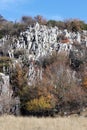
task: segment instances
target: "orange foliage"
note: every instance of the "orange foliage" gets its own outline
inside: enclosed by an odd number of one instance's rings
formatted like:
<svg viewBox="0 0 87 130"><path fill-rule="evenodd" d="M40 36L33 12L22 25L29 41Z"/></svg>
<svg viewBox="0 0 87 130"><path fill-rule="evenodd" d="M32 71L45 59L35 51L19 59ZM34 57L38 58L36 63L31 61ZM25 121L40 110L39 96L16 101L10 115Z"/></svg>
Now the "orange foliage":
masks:
<svg viewBox="0 0 87 130"><path fill-rule="evenodd" d="M87 90L87 77L84 77L83 80L83 88L84 86Z"/></svg>
<svg viewBox="0 0 87 130"><path fill-rule="evenodd" d="M69 43L70 42L69 39L65 39L60 41L62 42L60 43Z"/></svg>

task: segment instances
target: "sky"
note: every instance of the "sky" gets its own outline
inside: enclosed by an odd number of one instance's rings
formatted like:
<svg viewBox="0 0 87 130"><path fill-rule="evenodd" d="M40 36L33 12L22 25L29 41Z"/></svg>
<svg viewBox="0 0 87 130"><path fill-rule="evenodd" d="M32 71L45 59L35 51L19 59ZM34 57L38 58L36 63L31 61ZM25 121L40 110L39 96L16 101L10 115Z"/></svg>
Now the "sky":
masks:
<svg viewBox="0 0 87 130"><path fill-rule="evenodd" d="M0 14L5 18L12 21L18 21L20 20L22 16L33 16L33 17L37 15L40 15L49 20L49 19L58 20L64 20L69 19L73 18L72 19L76 18L84 21L87 23L87 0L0 0Z"/></svg>

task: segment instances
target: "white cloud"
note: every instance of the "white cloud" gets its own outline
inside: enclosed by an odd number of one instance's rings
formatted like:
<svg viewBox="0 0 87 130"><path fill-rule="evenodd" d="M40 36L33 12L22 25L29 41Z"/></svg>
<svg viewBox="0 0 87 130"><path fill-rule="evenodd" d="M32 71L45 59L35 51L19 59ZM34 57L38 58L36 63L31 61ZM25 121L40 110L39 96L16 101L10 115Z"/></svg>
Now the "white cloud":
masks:
<svg viewBox="0 0 87 130"><path fill-rule="evenodd" d="M11 3L16 1L16 2L21 0L0 0L1 3Z"/></svg>
<svg viewBox="0 0 87 130"><path fill-rule="evenodd" d="M0 0L0 3L3 4L8 4L14 2L14 0Z"/></svg>
<svg viewBox="0 0 87 130"><path fill-rule="evenodd" d="M1 5L2 4L6 4L15 3L20 3L18 2L22 3L27 1L29 0L0 0Z"/></svg>
<svg viewBox="0 0 87 130"><path fill-rule="evenodd" d="M0 0L0 9L4 9L6 7L10 7L23 4L27 2L29 3L29 1L31 2L31 0L28 0L30 1L26 0Z"/></svg>
<svg viewBox="0 0 87 130"><path fill-rule="evenodd" d="M12 7L12 6L16 6L19 5L20 1L21 3L25 0L0 0L0 10L6 10Z"/></svg>

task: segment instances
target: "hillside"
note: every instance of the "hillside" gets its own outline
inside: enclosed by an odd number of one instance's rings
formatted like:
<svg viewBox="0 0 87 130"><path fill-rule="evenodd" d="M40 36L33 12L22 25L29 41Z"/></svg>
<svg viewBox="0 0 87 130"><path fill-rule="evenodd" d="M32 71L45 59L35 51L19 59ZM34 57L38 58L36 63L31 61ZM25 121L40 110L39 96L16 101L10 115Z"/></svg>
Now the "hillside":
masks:
<svg viewBox="0 0 87 130"><path fill-rule="evenodd" d="M66 113L68 115L72 113L79 113L84 110L87 106L87 50L87 31L80 28L74 24L74 30L66 28L61 29L56 26L49 25L45 24L41 24L44 22L38 21L34 22L33 24L27 23L27 25L21 27L21 30L15 25L20 31L16 30L13 34L11 29L3 35L2 31L4 30L1 28L0 49L0 113L3 114L5 113L18 115L19 114L25 115L54 116L54 114L58 114L63 115ZM4 20L5 24L9 22ZM9 24L13 26L12 22ZM76 22L78 21L73 21ZM9 29L9 25L8 28Z"/></svg>

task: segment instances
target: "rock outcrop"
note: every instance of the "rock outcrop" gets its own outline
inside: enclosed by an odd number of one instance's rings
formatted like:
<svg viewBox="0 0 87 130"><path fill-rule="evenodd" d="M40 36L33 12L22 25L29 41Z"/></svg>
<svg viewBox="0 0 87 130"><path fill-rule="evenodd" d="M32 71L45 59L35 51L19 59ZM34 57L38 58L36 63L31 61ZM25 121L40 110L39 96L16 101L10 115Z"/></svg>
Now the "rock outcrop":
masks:
<svg viewBox="0 0 87 130"><path fill-rule="evenodd" d="M12 63L11 61L12 66L11 67L15 68L16 64L19 64L23 69L23 66L27 66L27 76L28 85L36 84L35 83L38 79L42 80L43 70L43 68L47 68L42 66L43 59L47 58L48 57L53 54L53 53L58 54L62 52L70 58L70 65L72 68L66 70L67 72L68 77L72 78L74 80L79 80L77 79L76 78L76 71L80 69L80 65L85 62L87 62L87 31L77 32L69 32L65 29L66 30L59 30L58 27L49 27L44 25L40 25L37 23L33 26L31 26L27 27L25 31L21 32L19 37L13 36L6 36L1 39L0 40L0 56L7 56L11 59ZM6 74L5 72L7 71L5 66L3 62L3 73L0 73L0 114L7 113L14 114L18 115L20 113L19 108L20 104L20 100L19 97L14 97L13 94L14 93L9 83L9 76L5 75ZM8 71L7 75L8 73L10 76L11 71L7 67Z"/></svg>
<svg viewBox="0 0 87 130"><path fill-rule="evenodd" d="M14 98L12 97L13 93L13 91L11 87L10 88L9 80L9 76L6 75L2 73L0 73L0 114L6 114L4 113L9 114L19 114L19 110L18 106L20 102L19 103L19 98L15 97L17 98Z"/></svg>
<svg viewBox="0 0 87 130"><path fill-rule="evenodd" d="M22 64L21 63L27 64L29 66L28 73L29 73L28 75L29 83L31 84L32 81L34 81L36 75L40 76L41 78L42 70L42 69L37 68L35 64L34 66L34 62L40 62L41 59L50 55L52 55L53 52L58 53L56 54L63 52L67 55L70 55L71 60L71 64L73 68L79 67L78 58L72 58L71 53L71 51L73 55L75 53L73 52L80 53L80 55L85 55L83 51L84 49L80 51L79 50L79 49L75 47L75 45L84 46L85 49L87 46L87 31L79 32L68 32L67 29L63 30L59 30L58 27L49 27L44 25L40 25L37 23L33 26L31 26L27 27L25 31L21 32L19 37L12 36L14 37L8 36L3 37L5 38L0 39L0 48L2 48L0 52L1 57L4 53L5 51L5 55L7 54L13 61L13 65L14 67L16 63ZM4 47L4 51L3 49ZM29 65L28 63L29 61Z"/></svg>

